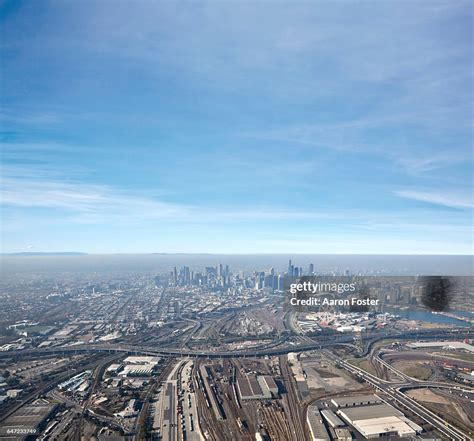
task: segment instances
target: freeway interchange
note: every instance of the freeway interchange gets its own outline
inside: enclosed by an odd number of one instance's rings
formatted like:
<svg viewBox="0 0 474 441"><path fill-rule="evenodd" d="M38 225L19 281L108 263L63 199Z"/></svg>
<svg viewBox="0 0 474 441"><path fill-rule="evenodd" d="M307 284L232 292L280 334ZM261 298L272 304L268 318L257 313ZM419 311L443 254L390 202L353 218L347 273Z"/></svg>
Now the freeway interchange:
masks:
<svg viewBox="0 0 474 441"><path fill-rule="evenodd" d="M196 350L190 350L186 348L170 348L150 346L120 344L89 344L61 346L50 348L39 348L0 352L0 358L29 357L37 355L60 354L69 353L118 352L148 355L158 355L164 357L174 357L178 356L185 357L214 358L241 357L256 357L286 354L290 352L302 352L335 345L351 343L355 339L350 335L328 336L319 340L312 339L312 343L307 343L296 345L286 345L276 346L272 343L257 349L228 351ZM363 356L368 353L373 343L386 339L442 339L468 338L474 335L474 331L454 328L448 331L432 330L425 331L389 332L380 332L366 335L364 349L359 355Z"/></svg>
<svg viewBox="0 0 474 441"><path fill-rule="evenodd" d="M336 356L329 351L325 351L326 356L348 371L360 378L372 386L380 393L387 398L395 401L403 407L408 409L422 419L430 424L450 439L457 441L462 441L468 439L472 439L468 435L429 410L414 399L403 393L403 391L410 388L431 387L439 388L446 387L453 388L453 385L428 382L422 382L407 376L407 382L393 384L387 381L382 380L376 376L369 373L347 362ZM474 395L474 388L462 388L469 393ZM406 376L392 367L389 368L393 370L399 375Z"/></svg>
<svg viewBox="0 0 474 441"><path fill-rule="evenodd" d="M97 357L86 366L96 372L101 371L104 366L121 355L159 356L168 359L218 359L257 358L273 356L280 357L280 364L284 366L282 357L291 352L302 353L317 350L352 375L367 383L387 399L401 407L409 410L449 439L458 440L468 439L470 437L403 392L412 388L452 388L452 385L440 382L419 381L399 371L384 360L382 355L374 348L374 343L384 339L411 340L454 339L472 337L473 331L462 329L367 333L364 339L364 344L359 353L359 358L372 353L377 363L389 370L401 380L396 382L385 380L347 362L333 353L330 348L352 345L355 338L351 335L333 335L321 336L318 340L307 337L300 340L302 344L290 344L285 337L254 349L228 351L210 350L191 350L185 347L160 347L149 345L118 343L87 344L28 349L4 352L0 352L0 358L16 359L84 354ZM87 408L88 400L82 407L74 406L76 412L81 415L80 420L86 415L112 427L119 429L124 433L129 433L133 440L138 438L143 418L138 418L132 430L111 418L100 415ZM55 385L69 376L63 374L22 399L11 411L0 415L0 423L15 411L42 394L53 391L53 396L60 402L62 397L54 392ZM288 406L297 422L294 427L299 437L303 436L304 422L297 395L289 394ZM290 371L285 371L288 384L292 391ZM463 387L463 391L470 394L474 392L471 388ZM146 400L151 399L152 386L148 391ZM79 439L80 425L75 436ZM63 399L66 404L72 404ZM94 384L99 379L95 378Z"/></svg>

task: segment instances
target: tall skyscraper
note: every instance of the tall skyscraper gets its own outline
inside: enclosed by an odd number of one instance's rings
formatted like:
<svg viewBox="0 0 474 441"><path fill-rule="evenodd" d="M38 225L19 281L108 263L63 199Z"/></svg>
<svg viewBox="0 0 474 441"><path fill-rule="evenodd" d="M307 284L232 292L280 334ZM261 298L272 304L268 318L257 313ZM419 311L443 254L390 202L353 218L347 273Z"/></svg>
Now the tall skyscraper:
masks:
<svg viewBox="0 0 474 441"><path fill-rule="evenodd" d="M277 288L279 291L283 291L284 289L284 276L285 275L281 274L278 276L277 287Z"/></svg>
<svg viewBox="0 0 474 441"><path fill-rule="evenodd" d="M190 270L189 267L185 266L184 269L184 283L185 285L189 285L191 280L190 274Z"/></svg>
<svg viewBox="0 0 474 441"><path fill-rule="evenodd" d="M177 269L178 268L174 267L173 272L173 285L176 286L177 286Z"/></svg>

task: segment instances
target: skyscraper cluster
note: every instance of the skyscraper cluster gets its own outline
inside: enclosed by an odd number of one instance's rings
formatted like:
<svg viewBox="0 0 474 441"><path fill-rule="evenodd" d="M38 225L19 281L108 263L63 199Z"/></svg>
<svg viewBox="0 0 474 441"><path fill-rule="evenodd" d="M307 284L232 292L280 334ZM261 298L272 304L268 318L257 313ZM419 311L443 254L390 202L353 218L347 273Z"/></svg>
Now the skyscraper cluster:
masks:
<svg viewBox="0 0 474 441"><path fill-rule="evenodd" d="M308 275L310 276L314 274L314 266L311 262L309 265L307 274L304 274L303 269L302 267L298 267L292 264L292 260L290 258L288 265L287 275L290 277L300 277L304 275Z"/></svg>
<svg viewBox="0 0 474 441"><path fill-rule="evenodd" d="M170 275L170 285L175 287L196 286L202 286L219 289L223 288L236 287L251 288L259 290L264 289L268 291L284 291L286 280L307 275L314 275L314 265L310 263L306 275L301 267L293 266L291 259L289 261L287 273L277 273L273 267L267 271L255 271L249 276L244 276L243 272L236 274L231 273L228 265L219 264L215 266L208 266L204 268L204 272L197 272L191 271L189 267L183 266L178 270L175 266Z"/></svg>
<svg viewBox="0 0 474 441"><path fill-rule="evenodd" d="M171 273L171 282L172 286L201 286L222 287L222 288L230 286L230 282L231 274L228 265L219 264L215 267L205 267L204 273L191 271L188 266L184 266L178 271L176 267L174 267Z"/></svg>

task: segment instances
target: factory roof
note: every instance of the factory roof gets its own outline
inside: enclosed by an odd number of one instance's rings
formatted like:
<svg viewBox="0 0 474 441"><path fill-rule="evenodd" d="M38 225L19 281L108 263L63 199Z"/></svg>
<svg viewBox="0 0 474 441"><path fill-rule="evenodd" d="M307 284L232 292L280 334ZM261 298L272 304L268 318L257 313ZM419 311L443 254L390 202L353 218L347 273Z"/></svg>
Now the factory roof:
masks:
<svg viewBox="0 0 474 441"><path fill-rule="evenodd" d="M356 421L352 424L363 436L368 437L381 434L396 434L400 437L410 435L416 435L415 430L411 428L408 424L396 416L388 416L390 417L377 418L373 418Z"/></svg>
<svg viewBox="0 0 474 441"><path fill-rule="evenodd" d="M261 399L272 398L271 392L263 376L245 376L237 379L238 388L242 399Z"/></svg>
<svg viewBox="0 0 474 441"><path fill-rule="evenodd" d="M252 376L251 376L247 378L254 395L261 395L263 392L256 378Z"/></svg>
<svg viewBox="0 0 474 441"><path fill-rule="evenodd" d="M265 382L268 388L271 390L273 389L278 390L278 387L273 377L269 375L264 375L266 376L263 376Z"/></svg>
<svg viewBox="0 0 474 441"><path fill-rule="evenodd" d="M147 364L145 365L127 365L119 374L120 376L137 375L150 375L152 372L155 365L151 364Z"/></svg>
<svg viewBox="0 0 474 441"><path fill-rule="evenodd" d="M384 403L384 404L369 405L365 406L352 407L344 408L339 410L339 414L345 418L348 421L352 423L354 421L375 418L381 418L395 416L399 417L403 415L402 413L393 407Z"/></svg>
<svg viewBox="0 0 474 441"><path fill-rule="evenodd" d="M321 413L323 416L333 428L345 426L345 423L336 415L330 410L326 409L321 411Z"/></svg>
<svg viewBox="0 0 474 441"><path fill-rule="evenodd" d="M144 356L128 356L124 361L124 363L129 364L158 364L160 360L160 357Z"/></svg>
<svg viewBox="0 0 474 441"><path fill-rule="evenodd" d="M307 421L313 440L329 440L330 438L325 426L322 420L320 412L317 406L309 406L307 414Z"/></svg>
<svg viewBox="0 0 474 441"><path fill-rule="evenodd" d="M10 432L20 427L26 431L27 434L28 430L34 431L51 413L55 409L56 405L42 399L38 399L33 402L22 407L2 422L0 429L0 438L5 439ZM18 439L24 439L23 435L18 435Z"/></svg>
<svg viewBox="0 0 474 441"><path fill-rule="evenodd" d="M253 396L252 390L248 381L246 377L244 378L239 378L237 382L238 382L238 387L242 398L251 397Z"/></svg>
<svg viewBox="0 0 474 441"><path fill-rule="evenodd" d="M362 404L377 403L381 403L382 401L377 395L372 394L368 395L358 395L354 396L344 397L333 398L332 401L337 407L342 407L353 406Z"/></svg>
<svg viewBox="0 0 474 441"><path fill-rule="evenodd" d="M465 350L470 352L474 352L474 347L468 343L461 342L457 341L435 341L431 342L420 342L408 343L407 346L413 348L434 348L439 347L443 348L445 347L455 349L460 349Z"/></svg>
<svg viewBox="0 0 474 441"><path fill-rule="evenodd" d="M121 368L121 364L112 364L107 368L107 372L111 372L116 371Z"/></svg>

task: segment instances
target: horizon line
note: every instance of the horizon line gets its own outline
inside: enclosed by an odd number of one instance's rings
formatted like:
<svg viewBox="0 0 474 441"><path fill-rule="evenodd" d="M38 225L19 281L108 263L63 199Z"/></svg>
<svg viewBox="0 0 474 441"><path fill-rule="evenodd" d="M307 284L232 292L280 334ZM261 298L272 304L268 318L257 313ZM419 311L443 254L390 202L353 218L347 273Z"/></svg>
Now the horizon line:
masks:
<svg viewBox="0 0 474 441"><path fill-rule="evenodd" d="M305 256L455 256L474 257L474 254L456 253L383 253L297 253L299 252L287 253L280 252L274 253L229 253L207 252L91 252L62 251L52 252L20 252L1 252L0 256L46 256L51 255L88 256L106 256L129 255L191 255L202 256L206 255L210 256L214 255L223 256L290 256L294 255Z"/></svg>

